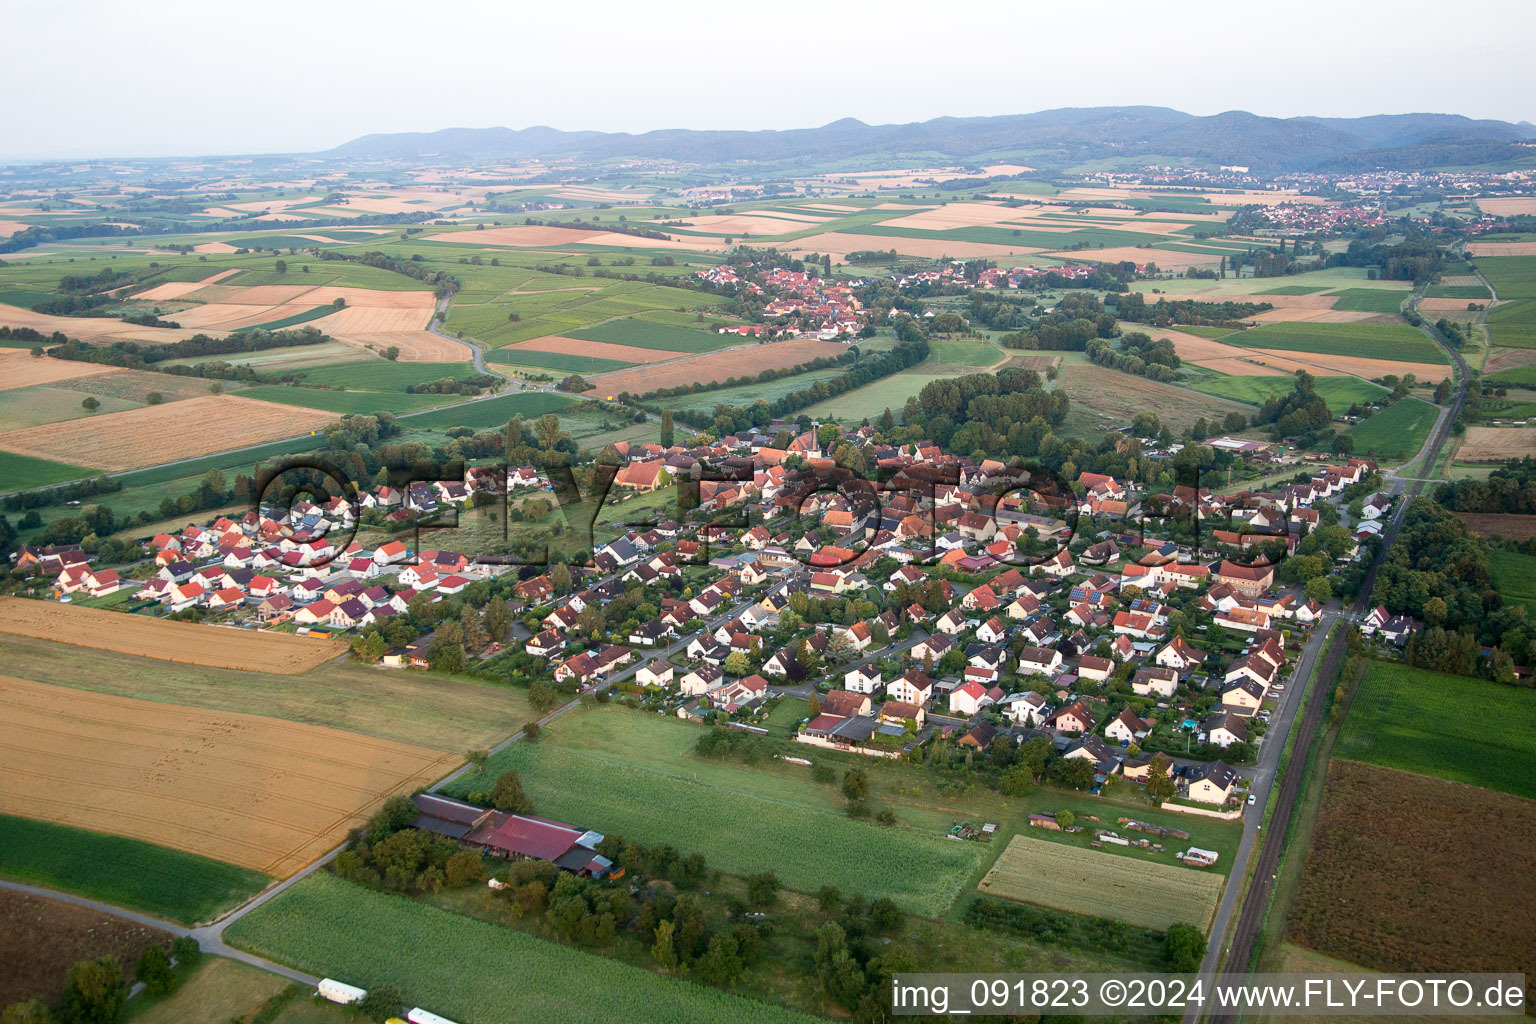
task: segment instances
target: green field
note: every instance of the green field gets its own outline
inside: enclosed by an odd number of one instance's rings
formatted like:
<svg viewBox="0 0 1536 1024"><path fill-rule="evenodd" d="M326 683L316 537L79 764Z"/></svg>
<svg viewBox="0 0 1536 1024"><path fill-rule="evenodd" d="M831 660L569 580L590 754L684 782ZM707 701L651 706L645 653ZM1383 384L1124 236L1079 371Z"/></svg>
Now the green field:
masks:
<svg viewBox="0 0 1536 1024"><path fill-rule="evenodd" d="M1480 257L1476 259L1476 267L1494 288L1501 301L1524 298L1536 298L1536 256L1500 256L1496 257Z"/></svg>
<svg viewBox="0 0 1536 1024"><path fill-rule="evenodd" d="M669 843L686 853L699 853L720 870L742 874L774 869L786 886L811 893L824 884L890 898L908 911L934 917L948 910L989 851L978 844L949 842L941 834L903 826L887 827L847 817L833 788L814 784L809 779L752 770L733 763L693 757L691 751L702 730L670 719L611 709L561 718L538 744L516 743L494 756L483 771L457 780L447 790L457 796L489 790L497 775L508 767L517 769L539 813L602 831L622 833L644 843Z"/></svg>
<svg viewBox="0 0 1536 1024"><path fill-rule="evenodd" d="M1490 298L1488 290L1481 285L1436 285L1428 288L1425 294L1426 298L1463 298L1470 301L1485 300Z"/></svg>
<svg viewBox="0 0 1536 1024"><path fill-rule="evenodd" d="M565 332L568 336L586 340L626 345L649 349L693 353L706 352L740 343L742 339L733 335L721 335L706 331L634 319L625 319L606 322Z"/></svg>
<svg viewBox="0 0 1536 1024"><path fill-rule="evenodd" d="M822 1019L658 974L605 957L385 893L372 891L318 872L232 925L225 935L232 945L275 961L360 986L397 985L409 1005L424 1006L464 1024L495 1024L533 1020L601 1024L630 1019L669 1024L736 1022L747 1024L811 1023Z"/></svg>
<svg viewBox="0 0 1536 1024"><path fill-rule="evenodd" d="M622 361L580 355L574 353L541 351L514 347L494 349L485 354L486 360L494 363L562 371L567 373L592 374L625 368L634 364Z"/></svg>
<svg viewBox="0 0 1536 1024"><path fill-rule="evenodd" d="M0 451L0 491L23 490L95 475L100 471L23 455Z"/></svg>
<svg viewBox="0 0 1536 1024"><path fill-rule="evenodd" d="M939 338L930 340L930 360L958 367L987 367L999 362L1006 354L996 346L984 341L972 338L963 338L951 339Z"/></svg>
<svg viewBox="0 0 1536 1024"><path fill-rule="evenodd" d="M1382 458L1390 460L1402 452L1402 458L1413 458L1424 443L1438 415L1438 408L1417 398L1405 397L1352 427L1348 433L1354 440L1354 454L1359 455L1375 450Z"/></svg>
<svg viewBox="0 0 1536 1024"><path fill-rule="evenodd" d="M509 395L467 403L460 406L413 415L401 420L401 426L407 428L464 426L476 429L499 428L514 415L521 415L526 419L552 412L558 413L574 404L576 399L547 392L529 392Z"/></svg>
<svg viewBox="0 0 1536 1024"><path fill-rule="evenodd" d="M1409 295L1406 290L1389 290L1381 288L1352 288L1330 293L1339 297L1333 308L1339 310L1385 313L1396 313L1400 311L1403 301Z"/></svg>
<svg viewBox="0 0 1536 1024"><path fill-rule="evenodd" d="M1315 323L1302 322L1265 325L1225 337L1227 343L1241 346L1422 363L1446 363L1448 358L1442 349L1418 329L1406 325L1350 323Z"/></svg>
<svg viewBox="0 0 1536 1024"><path fill-rule="evenodd" d="M1536 363L1501 371L1487 376L1484 380L1490 383L1519 386L1536 387Z"/></svg>
<svg viewBox="0 0 1536 1024"><path fill-rule="evenodd" d="M136 840L0 814L0 875L10 880L46 887L136 910L186 925L212 919L223 911L244 902L272 882L264 875L236 866Z"/></svg>
<svg viewBox="0 0 1536 1024"><path fill-rule="evenodd" d="M1351 705L1333 755L1413 772L1536 799L1536 775L1530 768L1536 753L1536 733L1530 726L1536 719L1536 690L1507 686L1479 679L1447 675L1388 662L1372 662Z"/></svg>
<svg viewBox="0 0 1536 1024"><path fill-rule="evenodd" d="M834 419L857 423L868 417L872 422L880 417L885 408L890 408L899 421L907 399L916 396L927 383L953 375L933 369L937 372L903 372L886 377L816 404L802 411L813 418ZM932 362L924 362L923 367L933 367Z"/></svg>
<svg viewBox="0 0 1536 1024"><path fill-rule="evenodd" d="M282 385L265 385L239 392L242 397L333 412L339 415L356 414L365 415L383 411L399 414L417 411L464 400L463 396L449 395L409 395L401 393L373 391L342 391Z"/></svg>
<svg viewBox="0 0 1536 1024"><path fill-rule="evenodd" d="M1495 588L1507 604L1524 604L1531 610L1536 611L1536 557L1496 548L1488 548L1487 553L1492 569Z"/></svg>
<svg viewBox="0 0 1536 1024"><path fill-rule="evenodd" d="M303 324L329 315L338 311L335 306L328 305L314 307L301 313L255 325L240 328L231 333L241 333L261 330L274 331Z"/></svg>
<svg viewBox="0 0 1536 1024"><path fill-rule="evenodd" d="M146 403L108 394L95 393L75 389L67 379L56 383L0 391L0 431L4 431L139 408ZM91 414L83 409L81 403L88 396L97 398L100 407Z"/></svg>
<svg viewBox="0 0 1536 1024"><path fill-rule="evenodd" d="M657 400L655 406L679 411L686 410L712 411L718 403L733 406L747 406L760 399L771 403L786 395L810 386L819 381L832 379L847 371L842 368L832 368L788 376L771 381L718 389Z"/></svg>
<svg viewBox="0 0 1536 1024"><path fill-rule="evenodd" d="M1200 392L1254 405L1261 405L1270 397L1289 393L1294 390L1295 382L1291 376L1216 376L1203 379L1194 386ZM1327 403L1331 412L1336 416L1341 415L1354 403L1366 404L1390 394L1386 389L1355 377L1339 376L1314 377L1315 390Z"/></svg>
<svg viewBox="0 0 1536 1024"><path fill-rule="evenodd" d="M303 382L307 384L358 390L404 392L407 386L448 378L462 379L475 375L474 364L467 362L396 362L379 359L369 359L364 361L315 366L303 371Z"/></svg>
<svg viewBox="0 0 1536 1024"><path fill-rule="evenodd" d="M1324 290L1324 286L1291 285L1255 292L1254 294L1263 295L1286 296L1294 296L1315 294Z"/></svg>
<svg viewBox="0 0 1536 1024"><path fill-rule="evenodd" d="M1487 313L1487 325L1493 344L1507 347L1536 348L1536 298L1524 298L1510 302L1501 302Z"/></svg>

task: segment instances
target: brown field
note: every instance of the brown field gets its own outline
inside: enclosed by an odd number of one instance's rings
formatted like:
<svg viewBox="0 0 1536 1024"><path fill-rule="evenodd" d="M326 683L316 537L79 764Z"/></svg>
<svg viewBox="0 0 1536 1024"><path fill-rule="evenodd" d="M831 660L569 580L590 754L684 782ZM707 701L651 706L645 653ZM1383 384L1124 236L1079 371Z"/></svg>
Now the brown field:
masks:
<svg viewBox="0 0 1536 1024"><path fill-rule="evenodd" d="M1422 298L1417 307L1422 311L1466 311L1469 304L1481 302L1487 305L1488 299L1483 300L1460 298Z"/></svg>
<svg viewBox="0 0 1536 1024"><path fill-rule="evenodd" d="M1270 376L1285 375L1294 371L1258 363L1235 357L1219 357L1191 360L1194 364L1233 376ZM1328 375L1327 371L1318 370L1314 375Z"/></svg>
<svg viewBox="0 0 1536 1024"><path fill-rule="evenodd" d="M566 352L577 355L635 363L650 363L685 357L689 353L652 349L571 338L555 335L535 339L504 347L508 351L519 351ZM743 339L744 343L750 339Z"/></svg>
<svg viewBox="0 0 1536 1024"><path fill-rule="evenodd" d="M169 947L171 934L68 902L7 890L0 890L0 1006L36 998L52 1004L62 996L67 970L74 962L111 955L124 966L127 979L144 949L157 942Z"/></svg>
<svg viewBox="0 0 1536 1024"><path fill-rule="evenodd" d="M399 362L461 362L471 360L471 349L463 343L422 330L380 334L363 333L351 334L345 337L337 336L337 340L381 352L391 346L399 348Z"/></svg>
<svg viewBox="0 0 1536 1024"><path fill-rule="evenodd" d="M1505 217L1536 214L1536 198L1524 197L1503 197L1477 200L1477 204L1484 212Z"/></svg>
<svg viewBox="0 0 1536 1024"><path fill-rule="evenodd" d="M1474 256L1495 256L1536 255L1536 242L1473 242L1466 245L1467 254Z"/></svg>
<svg viewBox="0 0 1536 1024"><path fill-rule="evenodd" d="M573 244L583 242L597 233L589 230L537 225L521 225L466 232L449 232L426 237L425 240L446 241L461 244L513 247L532 247Z"/></svg>
<svg viewBox="0 0 1536 1024"><path fill-rule="evenodd" d="M194 246L193 251L200 253L215 254L225 254L237 252L237 247L228 243L219 241L207 242Z"/></svg>
<svg viewBox="0 0 1536 1024"><path fill-rule="evenodd" d="M692 358L658 365L614 372L589 378L597 387L596 395L617 394L624 391L642 395L661 387L674 387L694 383L710 383L755 374L766 369L787 369L821 357L834 357L847 350L841 343L803 339L768 343L733 350L702 353Z"/></svg>
<svg viewBox="0 0 1536 1024"><path fill-rule="evenodd" d="M689 230L725 236L750 235L756 236L784 234L803 230L823 221L803 214L798 218L778 216L767 212L754 212L743 214L708 215L686 218Z"/></svg>
<svg viewBox="0 0 1536 1024"><path fill-rule="evenodd" d="M991 226L1026 218L1030 212L1028 208L982 203L953 203L882 222L884 227L909 228L932 231L954 229L977 226ZM1073 230L1064 226L1061 230Z"/></svg>
<svg viewBox="0 0 1536 1024"><path fill-rule="evenodd" d="M1067 392L1075 411L1080 410L1090 416L1095 412L1104 414L1112 425L1129 424L1138 411L1151 411L1178 433L1200 418L1218 419L1233 411L1250 412L1250 407L1091 364L1068 365L1062 369L1059 386Z"/></svg>
<svg viewBox="0 0 1536 1024"><path fill-rule="evenodd" d="M1337 759L1329 766L1323 805L1287 925L1287 941L1377 970L1443 972L1525 972L1530 986L1536 959L1536 888L1524 883L1536 875L1536 845L1529 840L1536 827L1536 801L1401 771Z"/></svg>
<svg viewBox="0 0 1536 1024"><path fill-rule="evenodd" d="M1457 516L1466 526L1470 532L1482 536L1494 536L1513 540L1522 541L1536 537L1536 516L1515 514L1457 512Z"/></svg>
<svg viewBox="0 0 1536 1024"><path fill-rule="evenodd" d="M1302 322L1329 323L1365 322L1383 315L1366 311L1349 311L1320 308L1309 308L1286 305L1248 318L1247 322L1258 324ZM1401 322L1394 317L1391 322Z"/></svg>
<svg viewBox="0 0 1536 1024"><path fill-rule="evenodd" d="M203 625L54 602L0 596L0 632L163 660L218 668L249 669L284 675L299 675L345 652L345 646L331 640L271 632Z"/></svg>
<svg viewBox="0 0 1536 1024"><path fill-rule="evenodd" d="M1340 371L1306 365L1289 360L1271 358L1268 354L1255 357L1256 350L1226 344L1221 341L1179 331L1151 328L1147 325L1122 322L1121 327L1127 331L1141 331L1156 339L1167 338L1172 341L1180 358L1190 363L1232 375L1243 376L1268 376L1292 373L1297 369L1304 368L1317 375L1339 375Z"/></svg>
<svg viewBox="0 0 1536 1024"><path fill-rule="evenodd" d="M1494 351L1485 362L1483 369L1485 375L1536 363L1536 349L1517 349L1501 348Z"/></svg>
<svg viewBox="0 0 1536 1024"><path fill-rule="evenodd" d="M800 204L803 208L810 209L822 210L837 214L841 214L859 211L861 207L851 205L831 203L807 203Z"/></svg>
<svg viewBox="0 0 1536 1024"><path fill-rule="evenodd" d="M1263 964L1260 970L1296 974L1323 975L1346 973L1372 973L1357 965L1288 943L1281 943L1276 962ZM1380 1024L1380 1018L1366 1015L1351 1015L1335 1011L1313 1016L1297 1014L1259 1016L1244 1015L1243 1019L1255 1021L1259 1024ZM1430 1015L1393 1014L1392 1019L1402 1024L1444 1024L1444 1018ZM1509 1024L1510 1017L1466 1015L1458 1015L1456 1024ZM1273 954L1266 949L1266 960L1270 960Z"/></svg>
<svg viewBox="0 0 1536 1024"><path fill-rule="evenodd" d="M1246 351L1262 355L1266 364L1289 369L1297 368L1294 363L1317 375L1329 370L1335 373L1374 379L1390 374L1401 376L1410 373L1415 374L1418 380L1437 382L1451 375L1451 367L1447 364L1431 364L1282 350L1267 350L1254 348Z"/></svg>
<svg viewBox="0 0 1536 1024"><path fill-rule="evenodd" d="M1528 456L1536 456L1536 427L1498 427L1475 426L1468 427L1455 456L1458 461L1500 461Z"/></svg>
<svg viewBox="0 0 1536 1024"><path fill-rule="evenodd" d="M1044 251L1039 248L1022 245L1013 246L942 239L860 235L830 232L802 240L786 251L798 253L829 253L837 258L856 251L895 251L899 254L927 258L951 257L955 258L984 257L995 258L1009 256L1028 255Z"/></svg>
<svg viewBox="0 0 1536 1024"><path fill-rule="evenodd" d="M0 391L17 389L37 385L98 375L121 370L117 367L33 355L29 349L0 349Z"/></svg>
<svg viewBox="0 0 1536 1024"><path fill-rule="evenodd" d="M0 809L6 813L76 827L104 830L253 869L274 877L284 878L332 848L391 795L410 792L442 776L461 760L455 755L300 723L103 695L0 676L0 749L6 753L0 768Z"/></svg>
<svg viewBox="0 0 1536 1024"><path fill-rule="evenodd" d="M129 340L144 343L164 343L189 338L198 332L189 328L175 329L134 326L108 317L72 317L54 316L0 303L0 326L33 328L47 335L59 330L69 337L85 341L104 341Z"/></svg>
<svg viewBox="0 0 1536 1024"><path fill-rule="evenodd" d="M169 405L152 406L0 433L0 450L109 471L127 470L264 443L316 430L335 419L335 414L227 395L211 395Z"/></svg>
<svg viewBox="0 0 1536 1024"><path fill-rule="evenodd" d="M1151 248L1127 247L1107 248L1056 252L1051 254L1054 258L1073 263L1089 262L1108 263L1128 261L1139 264L1154 263L1162 270L1180 270L1195 266L1214 265L1220 262L1220 256L1189 253Z"/></svg>

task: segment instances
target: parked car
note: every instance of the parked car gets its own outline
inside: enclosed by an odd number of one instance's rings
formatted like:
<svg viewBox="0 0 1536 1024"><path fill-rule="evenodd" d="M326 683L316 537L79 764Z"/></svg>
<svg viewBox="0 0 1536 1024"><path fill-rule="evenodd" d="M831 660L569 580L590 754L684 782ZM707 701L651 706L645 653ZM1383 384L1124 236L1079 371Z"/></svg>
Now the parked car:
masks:
<svg viewBox="0 0 1536 1024"><path fill-rule="evenodd" d="M1256 805L1256 794L1248 794L1247 801L1248 805Z"/></svg>

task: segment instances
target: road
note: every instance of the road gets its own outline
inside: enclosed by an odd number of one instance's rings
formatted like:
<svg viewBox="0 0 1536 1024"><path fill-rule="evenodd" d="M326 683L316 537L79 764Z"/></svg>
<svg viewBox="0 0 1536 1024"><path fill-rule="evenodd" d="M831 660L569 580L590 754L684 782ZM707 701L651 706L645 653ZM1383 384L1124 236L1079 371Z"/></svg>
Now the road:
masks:
<svg viewBox="0 0 1536 1024"><path fill-rule="evenodd" d="M1345 649L1339 644L1322 664L1315 692L1310 694L1290 760L1297 769L1287 772L1276 801L1268 835L1264 837L1237 922L1223 957L1222 946L1230 913L1214 926L1201 973L1214 974L1222 965L1233 980L1248 975L1255 945L1269 908L1287 831L1301 791L1303 766L1317 734L1323 702L1322 696L1342 665ZM1401 469L1420 464L1430 471L1464 406L1470 370L1464 358L1439 332L1426 322L1421 328L1449 353L1456 370L1456 398L1443 409L1419 453ZM1398 536L1407 507L1422 489L1425 478L1392 475L1392 493L1400 497L1378 552L1346 617L1353 619L1365 613L1383 556ZM1223 906L1241 885L1248 856L1241 848L1223 900ZM1228 1024L1236 1018L1230 1015L1214 1015L1211 1024ZM1201 1014L1193 1009L1184 1019L1186 1024L1193 1024ZM1424 291L1422 286L1409 304L1415 311Z"/></svg>

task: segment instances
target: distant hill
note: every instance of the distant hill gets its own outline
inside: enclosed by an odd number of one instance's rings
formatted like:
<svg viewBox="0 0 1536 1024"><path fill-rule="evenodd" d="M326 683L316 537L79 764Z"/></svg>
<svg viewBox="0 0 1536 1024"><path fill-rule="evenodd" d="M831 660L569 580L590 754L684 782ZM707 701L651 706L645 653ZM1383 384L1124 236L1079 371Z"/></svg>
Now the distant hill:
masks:
<svg viewBox="0 0 1536 1024"><path fill-rule="evenodd" d="M1060 167L1090 160L1143 155L1213 165L1238 163L1258 171L1402 169L1501 162L1532 154L1522 143L1536 142L1536 126L1429 112L1354 118L1269 118L1237 110L1201 117L1162 107L1132 106L1057 109L1028 114L969 118L944 117L901 125L869 125L850 117L816 128L775 131L703 131L671 129L638 134L532 128L454 128L428 133L368 134L317 156L400 161L565 158L588 160L647 159L699 164L727 164L744 160L764 165L882 159L960 163L997 162L1012 157L1040 166Z"/></svg>

